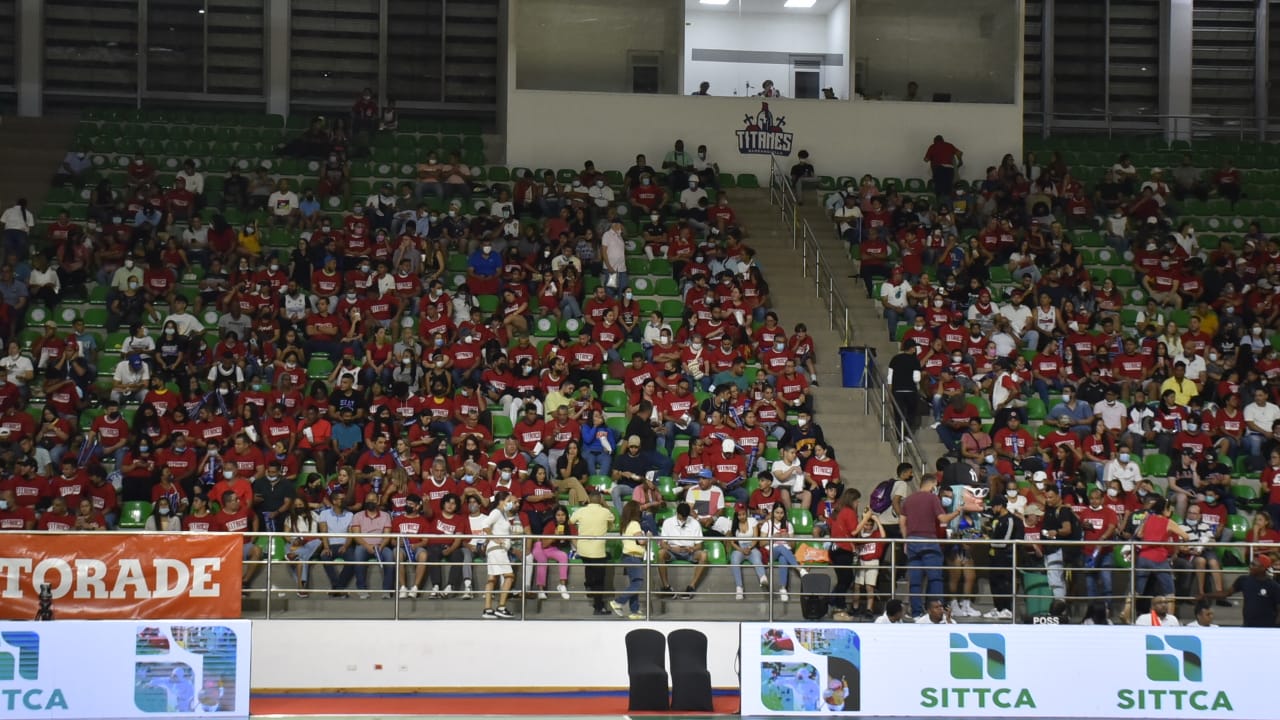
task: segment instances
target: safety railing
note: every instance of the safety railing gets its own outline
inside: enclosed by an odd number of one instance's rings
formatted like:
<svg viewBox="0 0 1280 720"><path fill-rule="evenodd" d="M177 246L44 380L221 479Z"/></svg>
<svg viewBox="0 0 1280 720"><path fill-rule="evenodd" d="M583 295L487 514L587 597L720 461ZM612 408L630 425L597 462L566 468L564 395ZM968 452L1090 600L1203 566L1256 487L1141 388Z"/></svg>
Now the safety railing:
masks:
<svg viewBox="0 0 1280 720"><path fill-rule="evenodd" d="M791 248L800 256L804 279L811 281L815 298L823 303L828 315L828 329L839 333L843 345L849 345L853 339L853 331L848 303L837 286L837 276L825 260L824 252L808 222L798 215L796 199L788 174L780 167L775 158L771 157L769 188L771 204L778 208L791 236Z"/></svg>
<svg viewBox="0 0 1280 720"><path fill-rule="evenodd" d="M1166 133L1173 139L1187 139L1210 137L1262 140L1268 139L1271 128L1260 123L1257 117L1207 114L1137 114L1130 112L1057 112L1049 113L1026 111L1024 117L1026 130L1039 130L1044 136L1051 136L1056 132L1073 133L1095 133L1111 137L1119 135Z"/></svg>
<svg viewBox="0 0 1280 720"><path fill-rule="evenodd" d="M899 539L792 537L779 542L802 558L801 545L828 551L826 562L792 564L792 558L773 547L765 559L735 551L734 542L776 545L771 538L639 538L646 551L635 563L623 563L615 545L622 537L608 536L573 536L571 541L604 540L610 552L593 566L601 572L600 585L580 590L588 564L566 563L571 573L565 592L578 601L599 594L604 608L629 586L627 580L613 577L618 568L641 568L642 587L634 588L645 618L682 615L656 581L665 572L678 573L683 582L669 582L679 596L694 562L661 562L661 540L692 543L691 559L701 560L707 574L693 601L705 608L698 619L718 619L714 607L724 609L723 620L773 620L780 615L790 616L789 603L803 603L804 589L790 579L812 573L834 573L836 582L825 598L835 607L883 609L884 601L894 596L918 611L932 598L949 602L955 616L978 620L971 603L1008 609L1008 614L984 613L980 620L1018 622L1048 612L1049 603L1060 598L1075 612L1100 605L1118 620L1135 621L1141 603L1154 595L1168 595L1174 600L1190 600L1232 586L1222 575L1241 572L1240 566L1218 572L1210 562L1200 569L1197 558L1217 557L1219 567L1229 552L1246 565L1255 553L1276 551L1274 546L1243 543L1143 543L1138 548L1133 541L1012 541L1001 544L987 538ZM244 598L258 601L258 608L246 606L246 614L267 617L347 617L403 619L454 619L478 616L488 580L484 551L437 561L418 561L416 552L405 552L405 543L439 540L441 536L318 534L305 536L325 547L358 542L386 543L395 551L324 557L317 551L310 560L292 559L268 550L261 559L247 561L260 577L244 588ZM526 590L528 576L541 566L558 577L558 564L529 560L536 541L563 542L564 536L511 535L510 562L514 577L507 605L516 619L539 619L545 601L537 599L538 590ZM472 583L465 599L459 587L437 599L470 601L460 604L437 603L432 589L420 587L410 598L400 591L407 573L436 570L441 576L463 561L470 567ZM283 583L306 567L313 580L326 577L328 588L312 581L303 591L312 605L300 607L283 602L300 591ZM290 547L290 535L285 533L246 534L246 543ZM767 577L767 582L724 584L733 564L740 564L744 578ZM1142 551L1166 547L1172 560L1164 564L1147 563ZM370 570L392 574L394 582L372 587ZM459 550L494 537L459 535ZM841 556L833 544L852 543L848 562L831 561ZM354 593L364 595L362 603L339 602ZM739 604L744 588L756 604ZM979 579L987 582L988 591L979 593ZM363 587L351 588L347 583L354 577ZM856 559L877 555L875 563ZM864 550L882 546L878 554Z"/></svg>
<svg viewBox="0 0 1280 720"><path fill-rule="evenodd" d="M792 249L799 255L805 279L812 278L816 296L823 301L829 317L829 328L833 329L841 323L843 344L849 346L854 338L849 306L837 285L837 276L828 263L822 246L808 221L799 216L795 193L788 174L775 159L771 157L769 187L771 204L778 208L791 236ZM880 368L873 361L873 356L868 356L864 373L866 393L864 411L867 415L874 412L879 420L881 439L894 444L899 462L909 461L922 470L926 468L927 459L914 438L914 432L901 408L888 390Z"/></svg>

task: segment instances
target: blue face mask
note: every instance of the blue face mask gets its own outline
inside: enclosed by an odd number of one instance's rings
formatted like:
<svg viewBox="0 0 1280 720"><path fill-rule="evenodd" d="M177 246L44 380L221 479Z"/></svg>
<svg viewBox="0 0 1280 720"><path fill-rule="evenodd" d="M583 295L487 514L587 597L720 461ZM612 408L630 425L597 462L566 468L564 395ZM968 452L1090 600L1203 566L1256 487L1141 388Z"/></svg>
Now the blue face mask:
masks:
<svg viewBox="0 0 1280 720"><path fill-rule="evenodd" d="M951 510L953 506L954 502L954 498L947 496L941 496L940 498L942 506L946 510Z"/></svg>

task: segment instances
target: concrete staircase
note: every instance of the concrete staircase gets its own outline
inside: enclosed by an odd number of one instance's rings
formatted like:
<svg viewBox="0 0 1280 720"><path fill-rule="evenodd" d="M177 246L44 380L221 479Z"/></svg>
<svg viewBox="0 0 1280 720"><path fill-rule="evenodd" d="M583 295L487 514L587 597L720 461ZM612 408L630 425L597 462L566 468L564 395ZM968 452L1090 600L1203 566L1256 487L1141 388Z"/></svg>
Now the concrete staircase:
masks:
<svg viewBox="0 0 1280 720"><path fill-rule="evenodd" d="M828 315L822 300L815 294L813 279L804 277L798 255L792 250L789 228L784 225L780 212L769 204L768 190L733 190L733 205L740 221L750 234L746 242L754 249L769 284L771 296L781 322L790 334L796 322L805 322L816 343L819 354L817 366L820 386L814 389L816 419L840 463L845 483L859 489L866 498L877 483L892 476L898 461L892 446L881 441L877 416L865 414L865 390L842 388L839 352L843 339L839 332L828 329ZM860 328L855 335L855 344L867 344L868 332ZM850 297L851 288L841 287L846 297ZM841 260L833 253L832 260Z"/></svg>
<svg viewBox="0 0 1280 720"><path fill-rule="evenodd" d="M851 322L853 326L854 344L875 347L880 368L885 368L890 360L898 351L898 345L890 339L888 329L881 314L878 299L866 300L866 288L860 279L847 277L856 273L858 264L848 255L845 244L837 235L815 191L808 191L805 204L800 207L800 216L809 223L837 280L837 285L850 305ZM936 432L928 428L931 422L926 416L916 434L916 443L932 470L932 463L947 451L939 441Z"/></svg>
<svg viewBox="0 0 1280 720"><path fill-rule="evenodd" d="M75 119L55 118L25 118L6 116L0 119L0 166L6 170L0 176L0 206L9 207L19 198L25 197L32 212L38 214L50 187L50 181L72 143L76 125Z"/></svg>

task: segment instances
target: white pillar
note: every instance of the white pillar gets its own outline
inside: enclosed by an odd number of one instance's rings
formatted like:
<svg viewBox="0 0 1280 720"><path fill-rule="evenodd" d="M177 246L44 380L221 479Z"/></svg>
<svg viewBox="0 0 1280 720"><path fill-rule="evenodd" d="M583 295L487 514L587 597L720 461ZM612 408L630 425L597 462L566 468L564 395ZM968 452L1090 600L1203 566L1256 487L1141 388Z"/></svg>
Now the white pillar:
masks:
<svg viewBox="0 0 1280 720"><path fill-rule="evenodd" d="M1160 69L1160 110L1162 115L1189 116L1191 112L1193 0L1162 0L1160 21L1161 26ZM1162 126L1167 140L1191 140L1191 120L1187 117L1165 118Z"/></svg>
<svg viewBox="0 0 1280 720"><path fill-rule="evenodd" d="M20 0L17 9L16 33L17 55L16 80L17 104L17 115L27 117L40 117L43 111L43 57L44 53L43 10L43 0Z"/></svg>
<svg viewBox="0 0 1280 720"><path fill-rule="evenodd" d="M290 112L290 51L291 17L289 0L267 0L264 10L265 14L266 70L266 101L267 113L288 116Z"/></svg>

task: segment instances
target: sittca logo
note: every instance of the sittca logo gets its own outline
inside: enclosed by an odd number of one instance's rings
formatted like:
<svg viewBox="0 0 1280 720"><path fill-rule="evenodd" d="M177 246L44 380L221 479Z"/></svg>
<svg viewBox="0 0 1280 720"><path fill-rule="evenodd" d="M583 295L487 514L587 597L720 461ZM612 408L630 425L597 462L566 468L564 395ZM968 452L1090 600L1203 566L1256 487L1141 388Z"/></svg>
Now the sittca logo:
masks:
<svg viewBox="0 0 1280 720"><path fill-rule="evenodd" d="M0 707L10 712L21 710L35 711L64 710L68 708L62 689L30 686L39 680L40 654L40 638L36 632L1 632L0 637L0 685L17 684L21 687L0 687Z"/></svg>
<svg viewBox="0 0 1280 720"><path fill-rule="evenodd" d="M1204 682L1204 663L1201 640L1197 637L1189 635L1146 635L1146 676L1149 681L1160 683L1195 684ZM1189 710L1206 712L1233 709L1230 699L1225 691L1209 689L1185 689L1176 687L1123 689L1117 692L1117 707L1122 710Z"/></svg>
<svg viewBox="0 0 1280 720"><path fill-rule="evenodd" d="M744 116L744 129L736 131L740 154L754 154L788 156L792 153L794 133L784 131L785 117L773 115L767 102L762 102L760 111L754 116L748 114Z"/></svg>
<svg viewBox="0 0 1280 720"><path fill-rule="evenodd" d="M1029 689L996 685L990 681L1004 681L1008 678L1005 636L994 633L950 633L949 661L950 675L954 680L973 681L973 685L958 687L926 687L921 689L921 707L943 709L977 708L982 709L1036 708L1035 700Z"/></svg>

